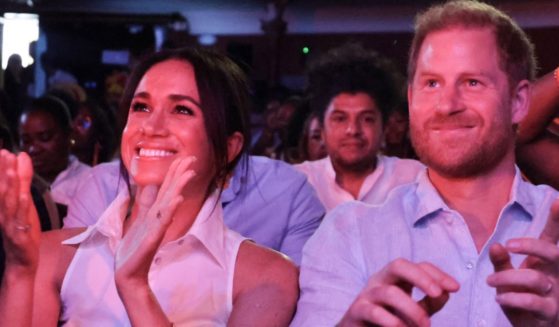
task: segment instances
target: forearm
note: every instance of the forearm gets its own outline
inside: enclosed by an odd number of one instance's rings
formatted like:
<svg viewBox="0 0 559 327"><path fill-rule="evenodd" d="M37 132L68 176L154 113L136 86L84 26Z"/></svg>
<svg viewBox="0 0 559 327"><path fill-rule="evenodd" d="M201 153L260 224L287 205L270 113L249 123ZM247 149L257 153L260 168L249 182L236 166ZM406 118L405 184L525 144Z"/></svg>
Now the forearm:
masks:
<svg viewBox="0 0 559 327"><path fill-rule="evenodd" d="M170 326L172 325L160 306L155 296L147 284L137 285L129 285L123 286L122 283L117 283L118 294L124 305L132 326Z"/></svg>
<svg viewBox="0 0 559 327"><path fill-rule="evenodd" d="M0 326L31 326L32 322L32 317L35 271L26 271L8 266L5 271L0 290Z"/></svg>
<svg viewBox="0 0 559 327"><path fill-rule="evenodd" d="M556 115L559 104L559 81L557 81L553 71L537 80L534 84L530 100L531 102L529 112L520 124L518 132L518 141L522 143L526 143L531 141L542 133Z"/></svg>

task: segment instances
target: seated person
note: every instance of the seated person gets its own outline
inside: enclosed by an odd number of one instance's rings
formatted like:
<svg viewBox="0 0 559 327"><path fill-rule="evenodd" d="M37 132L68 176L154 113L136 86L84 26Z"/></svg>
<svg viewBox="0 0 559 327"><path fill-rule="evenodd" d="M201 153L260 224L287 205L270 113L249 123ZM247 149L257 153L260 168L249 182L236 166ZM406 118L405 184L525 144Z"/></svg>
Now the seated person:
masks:
<svg viewBox="0 0 559 327"><path fill-rule="evenodd" d="M319 58L311 67L308 74L311 109L318 112L321 121L323 138L328 156L319 160L302 162L294 167L305 174L327 211L347 201L355 200L373 204L382 203L388 193L395 187L415 180L419 171L423 169L423 165L417 161L384 156L380 153L384 127L389 114L400 99L400 80L392 65L383 58L357 44L350 43L331 50Z"/></svg>
<svg viewBox="0 0 559 327"><path fill-rule="evenodd" d="M535 64L533 47L526 35L506 14L487 4L463 0L449 2L433 7L418 16L409 61L408 99L410 106L411 139L418 155L427 167L414 182L395 188L383 204L374 206L353 202L342 205L325 218L318 230L305 245L300 278L302 292L293 326L361 326L365 325L418 326L559 326L559 208L558 193L549 186L535 186L524 181L515 164L515 128L528 111Z"/></svg>
<svg viewBox="0 0 559 327"><path fill-rule="evenodd" d="M0 173L6 186L0 188L0 213L3 218L1 228L7 244L6 272L0 292L0 324L55 326L59 320L70 326L110 326L229 325L234 326L287 325L293 315L298 294L296 267L282 255L257 245L224 226L219 198L226 177L242 157L247 141L246 134L247 84L240 68L224 56L205 50L182 49L157 53L143 60L133 72L123 99L123 106L129 110L121 145L122 161L136 188L131 196L126 192L120 193L95 225L87 229L66 229L42 235L39 248L39 229L33 207L28 204L28 189L32 172L30 159L24 152L17 157L4 151L0 154Z"/></svg>
<svg viewBox="0 0 559 327"><path fill-rule="evenodd" d="M80 162L77 158L70 154L70 143L71 129L70 116L64 103L56 97L50 96L35 99L24 109L19 122L19 137L21 150L27 152L31 158L35 172L50 185L52 197L57 204L62 217L66 216L67 207L71 199L75 194L81 178L90 170L89 166Z"/></svg>
<svg viewBox="0 0 559 327"><path fill-rule="evenodd" d="M318 227L324 214L324 208L304 175L298 172L284 162L259 156L248 156L248 162L242 162L238 164L221 195L225 223L229 228L258 243L286 254L299 266L301 259L301 252L305 243ZM68 215L64 220L64 228L83 227L95 224L103 212L121 191L127 191L126 174L122 174L119 161L96 165L81 184L69 207Z"/></svg>
<svg viewBox="0 0 559 327"><path fill-rule="evenodd" d="M545 74L534 83L530 108L527 115L519 125L518 132L516 152L517 158L517 163L527 178L532 182L536 184L548 184L559 190L559 174L557 168L557 163L559 159L559 134L557 131L557 126L556 119L559 114L559 66L553 72Z"/></svg>
<svg viewBox="0 0 559 327"><path fill-rule="evenodd" d="M78 112L72 123L73 132L72 137L74 141L72 144L71 151L80 161L89 165L94 166L100 163L112 161L116 146L116 138L115 131L116 127L112 124L110 119L106 115L107 111L102 109L101 106L92 100L86 102L80 103L78 107Z"/></svg>
<svg viewBox="0 0 559 327"><path fill-rule="evenodd" d="M327 156L326 148L324 143L322 127L320 121L319 115L316 111L312 111L306 119L303 128L299 142L299 156L302 161L312 161L321 159Z"/></svg>

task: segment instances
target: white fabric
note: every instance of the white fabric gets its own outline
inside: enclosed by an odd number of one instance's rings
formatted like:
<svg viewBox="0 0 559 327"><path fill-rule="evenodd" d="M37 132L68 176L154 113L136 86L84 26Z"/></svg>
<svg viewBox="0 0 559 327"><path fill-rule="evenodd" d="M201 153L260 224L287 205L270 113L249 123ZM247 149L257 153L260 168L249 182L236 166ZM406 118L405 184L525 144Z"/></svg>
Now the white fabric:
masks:
<svg viewBox="0 0 559 327"><path fill-rule="evenodd" d="M178 326L225 326L233 307L232 297L234 269L239 246L246 239L225 226L222 219L222 208L215 193L205 203L189 231L182 237L175 241L167 243L157 251L149 271L149 284L161 307L171 322ZM130 326L129 319L116 290L114 279L114 253L121 239L123 223L129 200L127 192L120 192L116 199L107 209L96 224L91 226L84 232L64 242L64 244L80 244L67 271L61 288L62 318L66 326Z"/></svg>
<svg viewBox="0 0 559 327"><path fill-rule="evenodd" d="M79 161L75 156L71 155L69 159L69 164L67 168L60 173L58 175L50 187L53 200L58 203L68 206L74 196L81 181L91 169L90 166Z"/></svg>
<svg viewBox="0 0 559 327"><path fill-rule="evenodd" d="M361 187L358 198L354 198L351 194L340 186L336 181L336 173L329 157L314 161L306 161L300 164L293 166L306 175L310 183L315 189L320 200L323 204L328 212L340 204L352 200L356 200L370 204L381 204L386 198L388 194L394 187L412 182L416 179L420 171L426 169L419 161L379 155L377 157L377 165L374 171L366 177Z"/></svg>

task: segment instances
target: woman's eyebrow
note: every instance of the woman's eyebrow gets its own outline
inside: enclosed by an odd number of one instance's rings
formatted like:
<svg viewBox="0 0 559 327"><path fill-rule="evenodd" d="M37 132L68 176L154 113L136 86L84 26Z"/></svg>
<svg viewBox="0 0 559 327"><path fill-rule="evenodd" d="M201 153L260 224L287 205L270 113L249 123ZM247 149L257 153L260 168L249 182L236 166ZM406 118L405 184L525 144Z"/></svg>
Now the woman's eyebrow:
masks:
<svg viewBox="0 0 559 327"><path fill-rule="evenodd" d="M169 98L174 101L181 101L185 100L191 102L200 108L201 108L201 104L197 100L192 97L187 95L176 94L173 94L169 95Z"/></svg>

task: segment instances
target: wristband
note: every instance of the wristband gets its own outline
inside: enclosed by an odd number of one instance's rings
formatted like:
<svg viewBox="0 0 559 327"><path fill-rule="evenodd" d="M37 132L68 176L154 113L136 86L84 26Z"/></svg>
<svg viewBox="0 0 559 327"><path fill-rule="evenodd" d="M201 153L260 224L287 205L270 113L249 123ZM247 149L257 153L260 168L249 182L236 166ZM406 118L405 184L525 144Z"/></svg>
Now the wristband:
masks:
<svg viewBox="0 0 559 327"><path fill-rule="evenodd" d="M553 75L556 83L557 87L559 87L559 65L554 71Z"/></svg>

